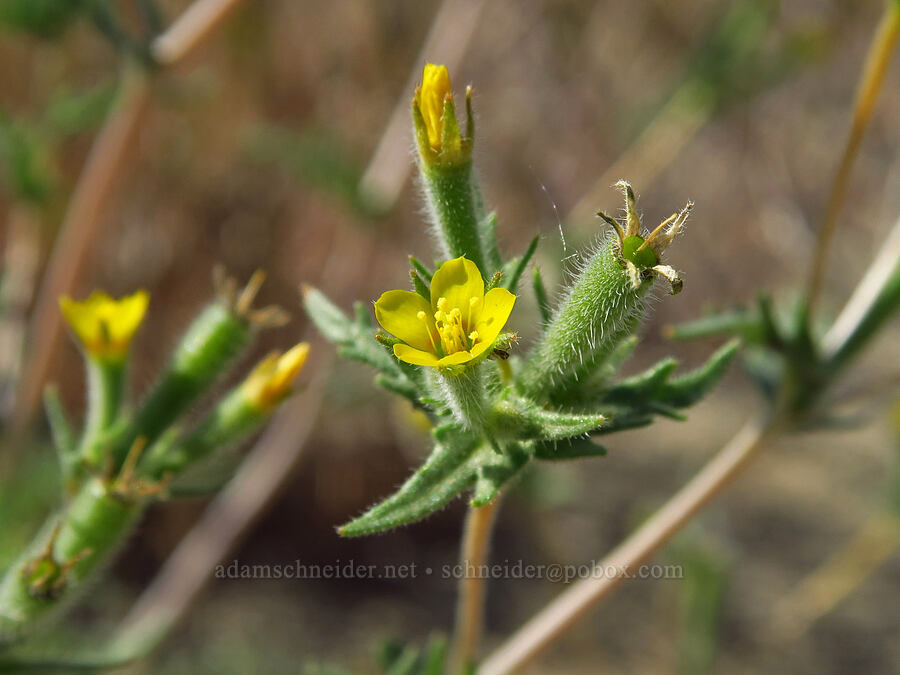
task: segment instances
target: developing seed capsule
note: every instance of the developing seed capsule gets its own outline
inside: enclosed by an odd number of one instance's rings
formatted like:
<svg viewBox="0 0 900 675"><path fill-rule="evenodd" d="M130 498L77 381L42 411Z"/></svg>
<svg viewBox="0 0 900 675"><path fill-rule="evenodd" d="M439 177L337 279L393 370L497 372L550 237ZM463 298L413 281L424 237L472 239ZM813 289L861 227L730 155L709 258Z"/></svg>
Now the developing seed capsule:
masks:
<svg viewBox="0 0 900 675"><path fill-rule="evenodd" d="M636 211L634 194L628 182L620 181L617 185L625 195L626 209L625 226L602 213L598 214L614 228L615 235L607 239L586 261L553 315L544 335L532 352L522 372L520 387L534 399L552 402L560 399L563 394L589 378L604 362L616 346L636 329L645 312L645 299L657 275L669 281L672 294L681 291L682 283L675 269L660 263L662 253L680 232L692 206L690 202L679 214L674 214L652 232L644 233Z"/></svg>

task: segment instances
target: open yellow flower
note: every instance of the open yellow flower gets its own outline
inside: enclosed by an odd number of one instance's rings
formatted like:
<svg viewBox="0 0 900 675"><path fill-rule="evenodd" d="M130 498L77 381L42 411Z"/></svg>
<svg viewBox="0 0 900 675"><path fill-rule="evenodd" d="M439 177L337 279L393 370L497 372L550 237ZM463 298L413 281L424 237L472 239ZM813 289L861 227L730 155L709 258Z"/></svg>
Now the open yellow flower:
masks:
<svg viewBox="0 0 900 675"><path fill-rule="evenodd" d="M307 359L309 351L309 344L304 342L298 344L283 354L274 352L261 361L247 377L241 386L241 390L246 400L251 407L262 412L267 412L271 410L290 393L293 382L302 369Z"/></svg>
<svg viewBox="0 0 900 675"><path fill-rule="evenodd" d="M444 263L434 274L431 283L431 302L414 292L397 290L384 292L375 304L376 318L384 329L404 342L393 347L395 356L406 363L439 368L464 365L478 358L491 348L505 325L512 311L516 298L514 294L503 288L494 288L485 293L482 276L477 266L463 256Z"/></svg>
<svg viewBox="0 0 900 675"><path fill-rule="evenodd" d="M131 342L145 315L149 301L149 294L142 289L135 293L117 300L100 291L94 291L86 301L75 301L67 296L62 296L59 301L61 309L66 320L86 351L96 358L115 360L124 358L128 351Z"/></svg>

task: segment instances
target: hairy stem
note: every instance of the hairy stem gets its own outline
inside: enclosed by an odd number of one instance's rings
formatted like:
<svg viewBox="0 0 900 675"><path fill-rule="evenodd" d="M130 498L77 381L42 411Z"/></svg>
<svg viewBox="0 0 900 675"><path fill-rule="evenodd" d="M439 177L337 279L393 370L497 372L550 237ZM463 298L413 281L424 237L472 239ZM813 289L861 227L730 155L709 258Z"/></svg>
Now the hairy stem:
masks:
<svg viewBox="0 0 900 675"><path fill-rule="evenodd" d="M850 175L861 144L873 115L876 102L880 93L900 31L900 2L893 0L886 3L885 12L874 34L861 76L856 98L850 132L832 186L822 227L817 240L807 288L807 299L810 317L812 316L821 291L827 261L840 213L847 196Z"/></svg>
<svg viewBox="0 0 900 675"><path fill-rule="evenodd" d="M470 507L465 522L462 544L461 559L462 574L458 586L458 599L454 640L454 644L449 673L463 673L476 662L480 640L483 631L485 602L487 579L480 572L480 568L486 564L489 547L489 542L499 503L499 497L492 502L482 507Z"/></svg>
<svg viewBox="0 0 900 675"><path fill-rule="evenodd" d="M623 542L595 567L596 573L576 583L531 619L489 657L479 669L479 675L498 675L511 672L529 663L556 641L580 619L585 616L624 581L635 568L645 562L680 530L745 468L758 449L777 435L778 429L773 418L762 417L747 423L717 455L686 485L640 528ZM608 574L611 569L617 570L613 575Z"/></svg>

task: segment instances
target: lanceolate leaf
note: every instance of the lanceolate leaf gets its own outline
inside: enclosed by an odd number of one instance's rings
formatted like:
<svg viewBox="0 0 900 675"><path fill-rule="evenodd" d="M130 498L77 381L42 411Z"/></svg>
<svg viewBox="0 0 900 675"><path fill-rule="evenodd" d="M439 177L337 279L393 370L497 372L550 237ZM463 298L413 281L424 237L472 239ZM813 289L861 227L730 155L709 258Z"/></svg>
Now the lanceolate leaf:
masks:
<svg viewBox="0 0 900 675"><path fill-rule="evenodd" d="M603 456L607 455L607 448L594 442L590 438L582 437L553 442L545 442L537 444L534 458L547 461L558 461Z"/></svg>
<svg viewBox="0 0 900 675"><path fill-rule="evenodd" d="M514 476L530 457L533 450L531 444L506 443L499 453L489 444L478 439L454 424L444 424L433 431L435 447L425 464L417 470L395 494L370 509L360 517L339 528L341 536L361 536L387 530L417 521L433 513L470 486L477 485L471 503L476 506L484 505L493 499L504 483Z"/></svg>
<svg viewBox="0 0 900 675"><path fill-rule="evenodd" d="M498 404L493 413L492 424L499 434L520 440L557 440L585 434L598 428L608 419L603 414L576 414L546 409L525 399L509 397L511 398Z"/></svg>
<svg viewBox="0 0 900 675"><path fill-rule="evenodd" d="M413 474L395 494L370 509L364 514L338 529L341 536L360 536L386 530L410 523L425 517L444 506L447 502L473 483L475 479L475 468L472 460L480 441L450 423L433 430L435 446L427 461Z"/></svg>

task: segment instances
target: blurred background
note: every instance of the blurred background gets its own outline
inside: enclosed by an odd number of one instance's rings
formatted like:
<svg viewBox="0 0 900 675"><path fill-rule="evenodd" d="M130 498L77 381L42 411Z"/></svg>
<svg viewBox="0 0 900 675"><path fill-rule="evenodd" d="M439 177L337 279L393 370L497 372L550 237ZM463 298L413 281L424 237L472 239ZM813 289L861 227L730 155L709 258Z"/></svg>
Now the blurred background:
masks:
<svg viewBox="0 0 900 675"><path fill-rule="evenodd" d="M557 289L577 252L603 230L590 214L620 208L620 196L609 186L620 177L633 181L647 225L654 225L691 198L696 205L685 235L667 258L685 277L685 292L655 305L629 372L672 353L687 367L698 364L717 342L668 343L662 329L714 309L749 303L761 288L786 298L802 282L846 133L858 75L884 4L879 0L695 0L628 2L462 0L455 2L245 0L199 50L153 75L149 99L83 247L68 292L80 298L99 287L115 295L146 287L153 301L136 343L133 378L137 395L149 386L180 334L212 293L212 268L220 263L241 280L260 267L269 272L261 300L291 310L291 324L262 334L254 357L310 337L314 350L292 413L302 427L277 439L293 470L224 558L250 564L415 563L423 568L455 563L464 509L460 500L425 522L377 537L342 541L333 528L392 491L424 456L427 435L408 407L374 386L365 368L337 360L301 314L298 285L317 285L344 308L408 284L407 255L433 259L413 174L408 105L425 60L448 64L457 94L472 83L477 121L476 164L507 253L520 253L535 234L543 235L536 263ZM631 581L552 649L530 673L683 672L891 673L900 670L900 540L830 610L791 594L899 499L900 413L891 418L889 389L853 429L782 439L657 559L684 567L684 579ZM83 410L83 374L76 348L64 336L50 350L36 299L93 140L115 107L124 70L121 39L74 10L33 19L48 0L0 2L0 234L3 243L2 366L5 439L0 446L0 569L9 564L59 498L55 458L32 392L44 381L56 381L71 411ZM372 655L386 639L421 642L452 627L455 583L436 574L413 579L213 580L172 636L138 672L297 672L323 664L376 673ZM685 424L668 421L608 438L609 456L575 464L534 466L502 504L492 559L572 565L597 560L698 470L755 408L757 395L737 366ZM891 71L856 166L827 281L826 314L840 309L900 211L900 67ZM204 511L208 497L155 505L103 584L66 621L67 629L94 639L114 627ZM489 583L487 647L499 642L564 588L547 580L499 579ZM865 390L899 362L896 321L845 381L846 392ZM511 321L525 350L540 329L534 302L526 286ZM154 30L135 1L112 2L128 32ZM177 18L190 2L158 1L163 26ZM787 637L771 630L798 617L800 628ZM29 371L29 359L43 359L44 372Z"/></svg>

